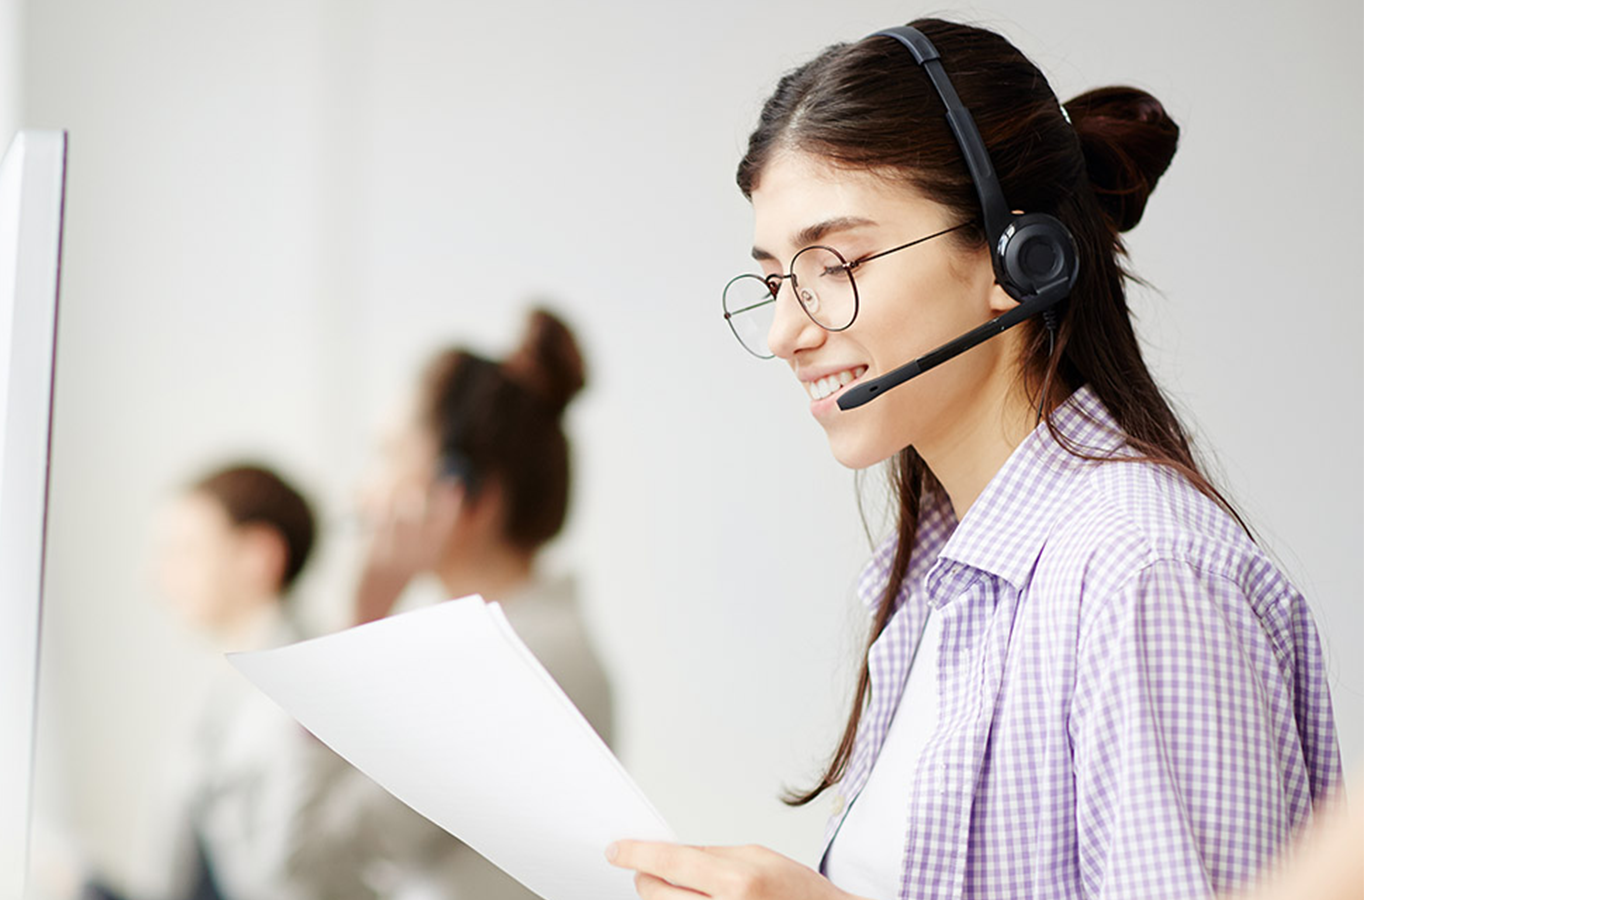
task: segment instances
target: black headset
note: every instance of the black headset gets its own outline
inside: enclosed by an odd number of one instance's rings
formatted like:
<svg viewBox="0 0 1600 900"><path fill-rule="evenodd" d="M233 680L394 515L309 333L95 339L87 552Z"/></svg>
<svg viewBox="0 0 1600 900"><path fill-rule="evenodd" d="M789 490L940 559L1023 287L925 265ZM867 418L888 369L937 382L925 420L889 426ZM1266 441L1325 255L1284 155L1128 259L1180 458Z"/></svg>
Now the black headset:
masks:
<svg viewBox="0 0 1600 900"><path fill-rule="evenodd" d="M482 486L482 479L465 447L467 426L464 412L471 386L472 367L479 361L469 354L470 363L455 373L455 377L445 388L441 403L444 418L440 436L440 450L435 477L440 481L459 484L467 498L475 498Z"/></svg>
<svg viewBox="0 0 1600 900"><path fill-rule="evenodd" d="M1075 241L1060 219L1045 213L1012 213L975 122L950 82L936 49L926 36L912 26L897 26L878 31L868 37L887 36L903 44L928 76L946 109L946 119L954 134L976 189L997 283L1018 302L1018 306L901 367L852 387L838 399L840 410L852 409L1035 315L1044 314L1052 325L1055 313L1068 296L1078 276L1079 258Z"/></svg>

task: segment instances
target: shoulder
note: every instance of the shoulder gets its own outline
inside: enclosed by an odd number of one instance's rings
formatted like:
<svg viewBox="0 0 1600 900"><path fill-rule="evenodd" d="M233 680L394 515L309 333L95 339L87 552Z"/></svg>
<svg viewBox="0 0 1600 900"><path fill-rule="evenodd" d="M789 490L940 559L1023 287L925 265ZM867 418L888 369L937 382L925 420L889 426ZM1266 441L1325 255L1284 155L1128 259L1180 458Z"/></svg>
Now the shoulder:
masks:
<svg viewBox="0 0 1600 900"><path fill-rule="evenodd" d="M1075 487L1077 497L1052 524L1028 588L1026 603L1064 646L1075 647L1077 664L1102 675L1122 665L1146 666L1151 659L1225 652L1247 654L1256 672L1318 670L1316 630L1309 604L1285 574L1232 516L1175 470L1152 463L1108 461L1085 471Z"/></svg>
<svg viewBox="0 0 1600 900"><path fill-rule="evenodd" d="M1239 594L1259 616L1289 598L1299 599L1286 577L1228 512L1172 468L1154 463L1118 460L1086 466L1074 476L1069 501L1056 508L1030 584L1030 592L1039 602L1075 604L1078 621L1091 621L1111 606L1139 602L1152 586L1206 582L1214 589Z"/></svg>

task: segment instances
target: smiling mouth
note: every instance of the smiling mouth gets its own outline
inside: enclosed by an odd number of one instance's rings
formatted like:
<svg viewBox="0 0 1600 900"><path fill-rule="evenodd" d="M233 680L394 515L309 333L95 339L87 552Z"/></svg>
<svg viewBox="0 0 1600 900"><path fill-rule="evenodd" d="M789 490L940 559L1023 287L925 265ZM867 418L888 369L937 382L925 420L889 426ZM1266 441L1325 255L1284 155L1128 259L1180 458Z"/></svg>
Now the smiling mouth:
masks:
<svg viewBox="0 0 1600 900"><path fill-rule="evenodd" d="M827 398L843 388L854 382L866 372L866 366L860 366L855 368L830 375L815 381L802 383L812 400L821 400Z"/></svg>

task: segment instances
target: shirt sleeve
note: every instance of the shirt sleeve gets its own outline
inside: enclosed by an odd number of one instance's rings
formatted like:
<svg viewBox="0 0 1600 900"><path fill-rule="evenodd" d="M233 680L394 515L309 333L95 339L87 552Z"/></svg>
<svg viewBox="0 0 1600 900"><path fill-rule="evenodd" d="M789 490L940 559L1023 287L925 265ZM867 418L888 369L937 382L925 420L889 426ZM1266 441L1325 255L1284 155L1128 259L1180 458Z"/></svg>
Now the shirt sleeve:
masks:
<svg viewBox="0 0 1600 900"><path fill-rule="evenodd" d="M1294 715L1293 661L1281 659L1247 592L1231 578L1184 561L1157 560L1140 571L1102 608L1090 611L1078 638L1079 660L1068 719L1073 756L1078 865L1084 897L1145 899L1206 897L1246 883L1288 837L1306 803L1294 793L1306 780Z"/></svg>

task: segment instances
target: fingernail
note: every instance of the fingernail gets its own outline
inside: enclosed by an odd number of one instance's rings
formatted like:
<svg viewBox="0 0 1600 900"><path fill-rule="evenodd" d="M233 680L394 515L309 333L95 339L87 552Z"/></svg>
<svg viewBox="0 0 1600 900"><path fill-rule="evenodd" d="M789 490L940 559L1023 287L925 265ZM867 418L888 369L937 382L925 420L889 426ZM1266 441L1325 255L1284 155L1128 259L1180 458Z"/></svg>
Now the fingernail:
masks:
<svg viewBox="0 0 1600 900"><path fill-rule="evenodd" d="M618 844L614 842L609 844L605 849L605 855L608 861L615 862L618 854Z"/></svg>

